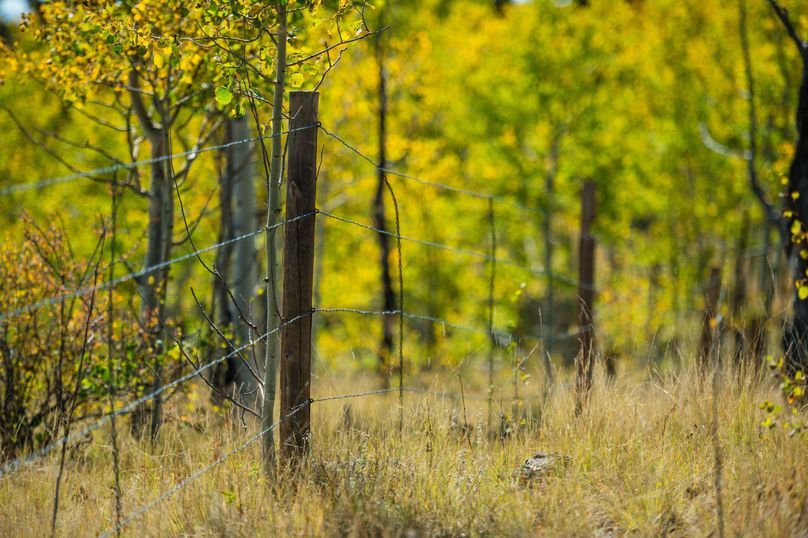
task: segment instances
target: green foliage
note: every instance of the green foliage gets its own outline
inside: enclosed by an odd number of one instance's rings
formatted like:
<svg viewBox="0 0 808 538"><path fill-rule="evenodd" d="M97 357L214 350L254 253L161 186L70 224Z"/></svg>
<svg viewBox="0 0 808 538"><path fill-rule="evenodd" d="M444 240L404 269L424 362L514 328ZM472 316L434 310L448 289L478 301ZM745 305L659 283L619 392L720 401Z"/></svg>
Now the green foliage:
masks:
<svg viewBox="0 0 808 538"><path fill-rule="evenodd" d="M766 417L761 426L771 429L781 426L791 437L805 432L806 422L805 415L807 407L806 402L806 377L803 371L797 371L792 377L787 373L783 358L775 359L769 355L767 362L772 374L779 382L779 389L784 402L785 408L781 405L766 401L760 404L760 408L766 413Z"/></svg>

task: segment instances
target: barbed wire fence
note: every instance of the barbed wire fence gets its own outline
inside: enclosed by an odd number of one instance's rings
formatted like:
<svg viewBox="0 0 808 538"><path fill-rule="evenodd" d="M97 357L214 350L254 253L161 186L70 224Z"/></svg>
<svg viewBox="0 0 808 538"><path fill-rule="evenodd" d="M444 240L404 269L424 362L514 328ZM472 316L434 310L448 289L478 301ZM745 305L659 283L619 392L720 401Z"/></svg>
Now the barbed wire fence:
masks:
<svg viewBox="0 0 808 538"><path fill-rule="evenodd" d="M496 206L534 213L539 210L500 196L453 186L407 174L386 166L382 166L359 149L318 122L280 133L287 135L314 129L320 130L384 174L420 185L486 201L490 241L488 253L431 240L402 234L400 226L391 232L346 216L317 209L266 227L198 249L155 265L114 278L26 304L15 304L0 314L0 323L70 299L112 289L121 284L140 279L160 270L238 242L250 240L269 232L321 216L334 222L368 232L383 234L397 240L480 260L488 264L489 276L486 312L487 326L454 322L441 317L406 311L403 307L393 310L376 310L358 307L338 306L331 307L316 305L307 312L283 321L275 331L280 331L314 315L332 315L347 314L370 317L394 316L399 318L399 386L354 393L309 398L284 413L268 427L253 434L232 449L125 516L119 513L114 524L100 534L104 537L113 536L203 476L316 403L361 398L398 392L400 411L403 417L403 395L407 393L486 402L489 407L489 421L494 398L493 372L494 354L498 334L495 324L495 289L498 266L509 266L540 278L547 277L547 268L539 269L499 256L497 249ZM483 335L490 339L488 392L482 398L403 385L404 370L403 333L405 319L431 322L447 329ZM42 461L54 450L89 436L120 416L131 412L143 404L198 377L218 365L265 340L273 332L266 332L195 368L190 372L164 383L160 387L118 407L112 397L110 410L93 423L57 439L27 455L16 458L0 466L0 480L19 470ZM262 136L194 149L162 157L98 168L84 172L0 188L0 196L8 196L32 190L38 190L86 178L90 179L163 161L184 158L192 161L201 153L226 149L241 144L249 144L273 136ZM555 341L575 338L594 329L592 324L551 336ZM578 280L554 274L554 279L575 286L582 286ZM543 341L548 335L542 328L541 334L526 333L524 337ZM403 275L402 255L399 247L399 276ZM760 246L748 250L759 254ZM403 298L404 290L401 284L399 292ZM390 192L394 197L393 188L388 181Z"/></svg>

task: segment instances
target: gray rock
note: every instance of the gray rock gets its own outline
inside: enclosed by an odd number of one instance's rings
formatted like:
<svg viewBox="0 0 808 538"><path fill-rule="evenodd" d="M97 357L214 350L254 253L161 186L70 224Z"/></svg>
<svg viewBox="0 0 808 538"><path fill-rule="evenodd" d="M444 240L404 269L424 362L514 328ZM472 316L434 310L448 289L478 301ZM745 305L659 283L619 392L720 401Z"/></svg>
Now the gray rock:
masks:
<svg viewBox="0 0 808 538"><path fill-rule="evenodd" d="M537 452L532 457L527 459L517 470L514 474L520 485L527 485L536 480L541 480L545 478L563 464L570 461L569 456L564 456L542 452Z"/></svg>

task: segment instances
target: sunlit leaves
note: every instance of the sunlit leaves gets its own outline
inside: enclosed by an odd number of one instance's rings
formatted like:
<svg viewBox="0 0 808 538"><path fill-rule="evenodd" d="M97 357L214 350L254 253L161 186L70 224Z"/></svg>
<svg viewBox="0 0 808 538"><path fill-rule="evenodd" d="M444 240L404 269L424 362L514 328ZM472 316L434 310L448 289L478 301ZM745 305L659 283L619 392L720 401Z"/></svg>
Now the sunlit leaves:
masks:
<svg viewBox="0 0 808 538"><path fill-rule="evenodd" d="M215 91L216 100L220 105L225 106L231 103L233 98L232 94L228 88L222 87L218 87Z"/></svg>

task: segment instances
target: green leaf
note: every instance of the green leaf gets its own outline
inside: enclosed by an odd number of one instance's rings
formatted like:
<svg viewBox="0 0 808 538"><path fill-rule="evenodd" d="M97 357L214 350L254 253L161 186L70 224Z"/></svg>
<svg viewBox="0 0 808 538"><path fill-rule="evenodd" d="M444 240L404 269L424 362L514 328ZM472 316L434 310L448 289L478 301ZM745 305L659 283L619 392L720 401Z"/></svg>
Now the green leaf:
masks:
<svg viewBox="0 0 808 538"><path fill-rule="evenodd" d="M302 86L304 79L303 75L300 73L293 73L290 77L290 85L294 88L299 88Z"/></svg>
<svg viewBox="0 0 808 538"><path fill-rule="evenodd" d="M222 87L220 87L215 89L215 96L216 100L220 105L225 106L229 104L232 100L233 96L229 89Z"/></svg>

